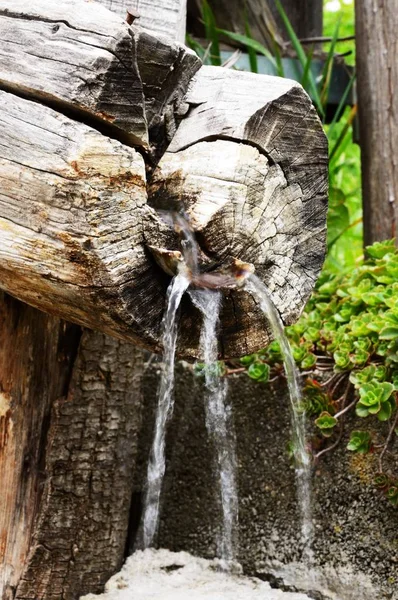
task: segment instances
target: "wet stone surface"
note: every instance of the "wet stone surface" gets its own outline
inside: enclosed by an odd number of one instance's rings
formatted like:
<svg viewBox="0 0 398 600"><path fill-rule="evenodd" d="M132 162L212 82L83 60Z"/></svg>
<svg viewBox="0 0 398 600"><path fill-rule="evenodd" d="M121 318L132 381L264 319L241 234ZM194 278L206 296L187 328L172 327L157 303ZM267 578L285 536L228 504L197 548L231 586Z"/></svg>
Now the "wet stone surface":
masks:
<svg viewBox="0 0 398 600"><path fill-rule="evenodd" d="M238 558L247 574L261 576L279 587L296 591L312 591L311 596L342 600L398 600L398 513L372 486L375 459L373 455L357 456L347 452L344 438L338 450L322 458L314 473L314 515L315 521L314 570L301 563L300 525L295 493L294 472L286 449L290 438L290 423L287 394L285 388L274 389L250 380L246 375L231 377L229 390L236 430L239 498L239 547ZM201 382L193 376L189 367L181 363L177 366L175 411L168 430L166 451L167 459L158 545L174 551L184 550L209 559L217 557L217 541L221 519L221 509L218 501L213 449L207 438ZM140 450L136 472L134 511L139 512L139 495L145 479L148 452L152 437L159 364L152 362L145 373L145 418L139 441ZM392 448L390 460L395 461L397 448Z"/></svg>

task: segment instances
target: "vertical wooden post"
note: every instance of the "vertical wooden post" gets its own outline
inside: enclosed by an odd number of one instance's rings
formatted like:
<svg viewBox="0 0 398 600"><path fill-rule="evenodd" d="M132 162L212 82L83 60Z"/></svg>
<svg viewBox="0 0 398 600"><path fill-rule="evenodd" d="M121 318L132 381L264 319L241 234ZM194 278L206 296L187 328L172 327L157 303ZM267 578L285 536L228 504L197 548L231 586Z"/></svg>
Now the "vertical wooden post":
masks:
<svg viewBox="0 0 398 600"><path fill-rule="evenodd" d="M141 398L140 381L144 359L142 352L129 344L60 320L1 293L0 298L0 600L76 600L81 594L101 592L104 584L121 565L125 555L137 436L140 423ZM175 8L167 22L171 36L183 37L185 33L185 0L174 0ZM143 20L148 28L149 2L144 4ZM169 5L159 0L158 10L151 8L159 24L160 6ZM125 12L124 2L114 2L117 13ZM108 0L101 2L112 9Z"/></svg>
<svg viewBox="0 0 398 600"><path fill-rule="evenodd" d="M398 218L398 39L398 0L356 0L356 11L357 69L360 132L362 159L362 179L364 218L364 236L365 244L370 244L375 241L396 237Z"/></svg>

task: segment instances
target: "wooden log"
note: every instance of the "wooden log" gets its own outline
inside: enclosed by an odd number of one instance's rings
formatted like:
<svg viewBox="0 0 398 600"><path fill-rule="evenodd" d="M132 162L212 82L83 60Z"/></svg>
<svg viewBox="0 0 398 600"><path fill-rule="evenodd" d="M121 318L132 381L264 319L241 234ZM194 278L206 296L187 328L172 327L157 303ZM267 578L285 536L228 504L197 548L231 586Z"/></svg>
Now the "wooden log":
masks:
<svg viewBox="0 0 398 600"><path fill-rule="evenodd" d="M202 64L196 54L184 46L157 38L143 30L136 28L135 32L137 52L137 63L143 87L147 125L152 154L155 161L159 159L171 141L175 133L177 125L178 113L191 79L200 68Z"/></svg>
<svg viewBox="0 0 398 600"><path fill-rule="evenodd" d="M142 353L130 345L87 330L81 339L81 328L47 315L2 294L0 306L0 472L0 599L75 600L83 593L102 591L104 582L120 567L123 560L128 522L141 402L140 385Z"/></svg>
<svg viewBox="0 0 398 600"><path fill-rule="evenodd" d="M169 41L185 43L186 15L186 0L99 0L100 3L108 9L122 17L125 18L128 10L135 17L134 22L157 37L159 36L165 38Z"/></svg>
<svg viewBox="0 0 398 600"><path fill-rule="evenodd" d="M172 142L153 175L149 189L149 197L152 205L161 209L173 202L176 209L182 206L189 217L203 252L215 262L226 263L233 257L254 264L257 273L267 284L285 324L294 323L310 294L323 262L325 245L327 198L327 143L314 108L301 87L291 80L240 73L215 67L203 67L193 80L185 100L189 107L188 115L181 123ZM228 355L239 355L266 344L269 338L267 323L249 296L241 291L229 293L222 319L222 336L224 352Z"/></svg>
<svg viewBox="0 0 398 600"><path fill-rule="evenodd" d="M80 328L38 311L2 293L0 297L0 519L0 598L6 600L14 598L15 589L20 581L29 552L33 527L43 489L46 448L46 435L53 402L64 394L68 387L80 334Z"/></svg>
<svg viewBox="0 0 398 600"><path fill-rule="evenodd" d="M195 55L178 45L155 40L148 33L133 29L112 14L107 22L105 8L98 7L105 39L111 29L134 38L133 64L123 63L139 82L142 92L142 109L149 132L150 152L127 147L121 134L112 139L87 124L77 122L65 107L66 102L58 99L56 107L42 93L47 73L36 76L37 67L44 65L42 54L61 56L51 40L40 53L36 70L27 68L30 95L39 103L2 91L0 113L6 125L0 152L2 185L0 215L4 235L0 241L0 286L20 299L59 316L142 345L152 350L159 350L160 327L168 278L158 267L146 245L178 250L178 240L161 222L149 205L159 206L159 197L169 209L174 197L185 197L188 189L192 202L185 205L203 250L204 263L229 261L233 258L255 263L257 273L267 282L286 324L297 318L305 303L324 259L327 174L327 145L321 126L307 95L298 84L282 79L206 67L200 68ZM231 293L223 317L223 355L235 355L255 351L269 340L265 321L244 294ZM3 18L15 24L14 36L27 26L27 48L31 47L36 34L32 22L40 28L60 18L59 8L53 9L50 0L32 0L28 12L19 4L3 11ZM198 316L189 303L184 303L182 324L181 355L195 356L198 337ZM72 31L100 31L99 25L89 23L96 11L87 12L85 0L70 0L66 13L72 20ZM105 68L110 94L121 84L122 71L109 78L109 66ZM51 69L49 87L57 95L55 73ZM103 81L103 71L91 74L91 84ZM9 90L20 74L9 73ZM130 121L118 126L131 132ZM87 92L84 84L80 91L84 101ZM18 56L25 56L23 43ZM86 113L95 110L87 104Z"/></svg>
<svg viewBox="0 0 398 600"><path fill-rule="evenodd" d="M356 3L356 34L357 40L358 100L362 172L362 184L364 219L364 240L366 245L374 242L392 238L398 239L398 181L397 172L398 130L397 112L398 74L397 54L398 50L397 32L398 24L398 0L385 3L378 0L366 0Z"/></svg>
<svg viewBox="0 0 398 600"><path fill-rule="evenodd" d="M0 91L0 119L7 126L1 130L0 158L0 193L1 215L0 271L2 288L18 298L38 308L77 323L154 347L157 342L153 335L159 325L161 304L152 312L152 303L163 291L145 250L141 222L147 218L149 210L146 205L145 166L142 156L133 149L104 136L87 126L63 116L50 108ZM130 293L132 281L136 290L141 289L141 298ZM141 307L150 300L145 312ZM136 322L134 314L141 314Z"/></svg>
<svg viewBox="0 0 398 600"><path fill-rule="evenodd" d="M63 112L67 110L83 120L89 119L130 144L146 145L148 141L142 86L138 72L135 53L135 41L127 24L116 15L97 4L78 0L56 3L45 0L33 0L27 3L23 0L0 0L0 37L2 41L0 56L0 85L2 89L33 97Z"/></svg>

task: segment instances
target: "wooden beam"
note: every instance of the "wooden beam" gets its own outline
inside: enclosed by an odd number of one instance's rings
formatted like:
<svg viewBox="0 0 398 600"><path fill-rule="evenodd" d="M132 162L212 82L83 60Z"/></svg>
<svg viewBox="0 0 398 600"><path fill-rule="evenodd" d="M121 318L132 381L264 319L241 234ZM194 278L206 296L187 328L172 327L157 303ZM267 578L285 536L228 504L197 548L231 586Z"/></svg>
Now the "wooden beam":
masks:
<svg viewBox="0 0 398 600"><path fill-rule="evenodd" d="M398 145L398 108L397 104L398 84L398 66L397 62L398 46L397 36L398 22L398 0L392 0L386 3L379 0L366 0L356 3L356 30L358 97L362 174L362 184L364 219L364 240L366 244L386 239L397 238L398 224L398 169L397 165Z"/></svg>
<svg viewBox="0 0 398 600"><path fill-rule="evenodd" d="M150 32L154 36L164 38L169 41L185 42L186 20L186 0L99 0L100 3L108 9L116 13L124 19L128 10L138 17L134 22L139 26Z"/></svg>
<svg viewBox="0 0 398 600"><path fill-rule="evenodd" d="M0 55L0 87L17 94L32 97L63 112L69 111L82 120L90 120L132 145L148 145L148 140L142 86L137 68L134 39L127 24L117 16L96 3L71 0L60 3L38 0L27 3L23 0L0 0L0 37L2 41Z"/></svg>

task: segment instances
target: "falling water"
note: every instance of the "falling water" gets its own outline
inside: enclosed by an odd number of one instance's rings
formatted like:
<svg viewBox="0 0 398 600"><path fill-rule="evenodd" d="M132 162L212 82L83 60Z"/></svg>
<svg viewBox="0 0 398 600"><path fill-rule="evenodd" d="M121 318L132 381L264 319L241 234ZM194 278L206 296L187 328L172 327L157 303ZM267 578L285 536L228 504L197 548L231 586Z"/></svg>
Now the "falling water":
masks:
<svg viewBox="0 0 398 600"><path fill-rule="evenodd" d="M172 280L167 292L167 308L163 320L163 346L164 350L161 376L158 395L159 400L157 409L155 431L147 473L147 486L143 518L143 541L144 549L151 546L158 528L160 499L163 478L165 471L165 446L166 424L172 413L173 407L174 366L177 334L176 319L176 314L182 297L189 285L189 281L184 274L179 274Z"/></svg>
<svg viewBox="0 0 398 600"><path fill-rule="evenodd" d="M309 564L312 559L312 553L311 546L313 538L313 526L311 504L311 459L306 447L306 430L305 415L302 410L302 394L297 370L288 340L284 332L284 327L278 312L273 303L266 287L255 275L250 275L245 287L258 301L262 310L269 320L274 337L279 343L282 352L290 397L294 453L296 469L297 492L301 515L301 525L302 541L304 549L303 557Z"/></svg>
<svg viewBox="0 0 398 600"><path fill-rule="evenodd" d="M232 428L230 424L231 417L229 408L226 403L227 391L227 385L226 378L220 378L217 361L218 352L217 345L217 328L222 297L221 293L207 290L189 292L193 302L203 315L203 325L200 338L200 353L205 363L206 403L206 424L209 435L213 440L216 451L223 519L222 533L219 545L219 553L225 569L235 567L238 511L238 497L236 481L235 442Z"/></svg>

